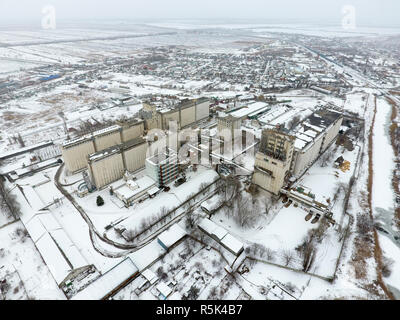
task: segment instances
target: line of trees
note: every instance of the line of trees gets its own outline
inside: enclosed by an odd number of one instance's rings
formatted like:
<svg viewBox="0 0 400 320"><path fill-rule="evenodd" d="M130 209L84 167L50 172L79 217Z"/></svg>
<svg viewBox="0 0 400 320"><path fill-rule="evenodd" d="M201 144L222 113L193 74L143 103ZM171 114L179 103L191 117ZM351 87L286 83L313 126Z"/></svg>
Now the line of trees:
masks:
<svg viewBox="0 0 400 320"><path fill-rule="evenodd" d="M10 193L10 191L6 189L4 177L0 176L0 208L4 209L8 209L15 219L19 218L21 213L20 210L20 206L17 200L16 195Z"/></svg>

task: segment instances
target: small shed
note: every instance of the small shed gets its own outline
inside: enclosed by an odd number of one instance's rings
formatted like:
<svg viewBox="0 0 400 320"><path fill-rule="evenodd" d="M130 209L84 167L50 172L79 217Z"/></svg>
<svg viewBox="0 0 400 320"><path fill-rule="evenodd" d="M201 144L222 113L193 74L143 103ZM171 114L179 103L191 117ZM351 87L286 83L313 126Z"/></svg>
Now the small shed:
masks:
<svg viewBox="0 0 400 320"><path fill-rule="evenodd" d="M156 288L159 292L160 293L159 298L161 300L166 300L171 293L172 293L172 289L171 288L167 286L165 282L160 282L156 287Z"/></svg>
<svg viewBox="0 0 400 320"><path fill-rule="evenodd" d="M146 270L142 272L142 274L150 284L154 284L158 279L155 273L149 269L146 269Z"/></svg>

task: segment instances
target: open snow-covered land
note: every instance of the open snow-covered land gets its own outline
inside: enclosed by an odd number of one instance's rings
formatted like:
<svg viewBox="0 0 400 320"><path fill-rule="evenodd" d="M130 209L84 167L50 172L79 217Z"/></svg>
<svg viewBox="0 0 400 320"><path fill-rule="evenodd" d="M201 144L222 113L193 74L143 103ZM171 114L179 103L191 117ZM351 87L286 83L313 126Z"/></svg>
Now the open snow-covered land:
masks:
<svg viewBox="0 0 400 320"><path fill-rule="evenodd" d="M400 63L398 29L360 28L351 32L335 27L302 25L238 23L208 23L196 21L159 21L137 24L130 22L105 25L61 24L54 30L0 27L0 299L73 299L162 300L207 299L211 300L400 299L400 174L399 143ZM154 169L147 161L152 155L138 151L125 156L126 150L143 142L147 151L164 135L174 136L171 120L177 120L184 138L165 151L169 160L175 151L180 157L180 163L156 161ZM144 124L129 146L122 139L111 142L97 137L116 125L121 138L126 124ZM93 149L78 149L73 155L85 164L73 171L65 146L70 143L93 143ZM223 129L239 132L239 137L223 137ZM140 164L133 170L125 169L132 157ZM118 158L122 160L112 160L96 169L96 161ZM237 150L227 151L231 141Z"/></svg>

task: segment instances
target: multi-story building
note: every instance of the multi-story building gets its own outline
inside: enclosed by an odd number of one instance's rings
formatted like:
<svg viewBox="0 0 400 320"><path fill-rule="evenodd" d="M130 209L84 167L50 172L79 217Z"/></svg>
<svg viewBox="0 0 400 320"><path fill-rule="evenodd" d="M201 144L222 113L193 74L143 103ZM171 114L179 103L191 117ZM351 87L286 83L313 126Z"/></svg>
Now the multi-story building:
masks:
<svg viewBox="0 0 400 320"><path fill-rule="evenodd" d="M241 119L230 114L222 113L220 113L217 118L217 126L218 134L221 138L221 136L230 135L233 142L234 138L235 140L235 135L240 137L241 127Z"/></svg>
<svg viewBox="0 0 400 320"><path fill-rule="evenodd" d="M164 151L150 157L146 161L146 171L147 175L157 182L158 187L164 186L168 184L177 178L179 173L179 166L177 154L175 151L167 147Z"/></svg>
<svg viewBox="0 0 400 320"><path fill-rule="evenodd" d="M121 133L121 138L122 142L126 142L130 140L134 139L138 137L143 136L144 132L144 120L138 118L134 118L134 119L121 120L116 122L117 126L118 125L122 128Z"/></svg>
<svg viewBox="0 0 400 320"><path fill-rule="evenodd" d="M277 195L290 177L299 178L330 145L338 134L342 123L343 118L340 113L330 110L323 109L315 112L304 120L290 132L279 127L263 130L261 140L259 151L256 155L253 178L253 182L260 187Z"/></svg>
<svg viewBox="0 0 400 320"><path fill-rule="evenodd" d="M294 154L291 169L292 174L297 178L301 176L309 166L313 164L316 159L327 149L338 134L342 123L343 118L341 114L337 112L329 110L319 110L308 117L301 123L298 125L292 133L292 135L296 137Z"/></svg>
<svg viewBox="0 0 400 320"><path fill-rule="evenodd" d="M265 129L262 133L261 144L259 150L256 155L253 178L253 183L268 191L277 195L284 184L285 181L289 176L294 147L294 137L282 131L271 129Z"/></svg>

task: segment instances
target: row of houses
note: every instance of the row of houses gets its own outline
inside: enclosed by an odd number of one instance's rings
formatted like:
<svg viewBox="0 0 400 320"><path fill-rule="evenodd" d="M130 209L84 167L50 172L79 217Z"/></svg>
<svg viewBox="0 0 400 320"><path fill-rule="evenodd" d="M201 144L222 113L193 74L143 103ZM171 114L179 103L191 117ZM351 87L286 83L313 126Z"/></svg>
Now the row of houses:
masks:
<svg viewBox="0 0 400 320"><path fill-rule="evenodd" d="M163 255L177 245L186 237L186 231L177 224L173 224L171 227L159 234L157 238L153 240L150 244L132 253L85 288L74 296L71 300L100 300L108 299L120 289L134 279L141 275L144 279L144 283L138 287L142 287L147 283L154 284L159 280L155 274L148 268ZM171 294L172 290L167 288L162 281L156 286L159 293L159 299L165 299Z"/></svg>

